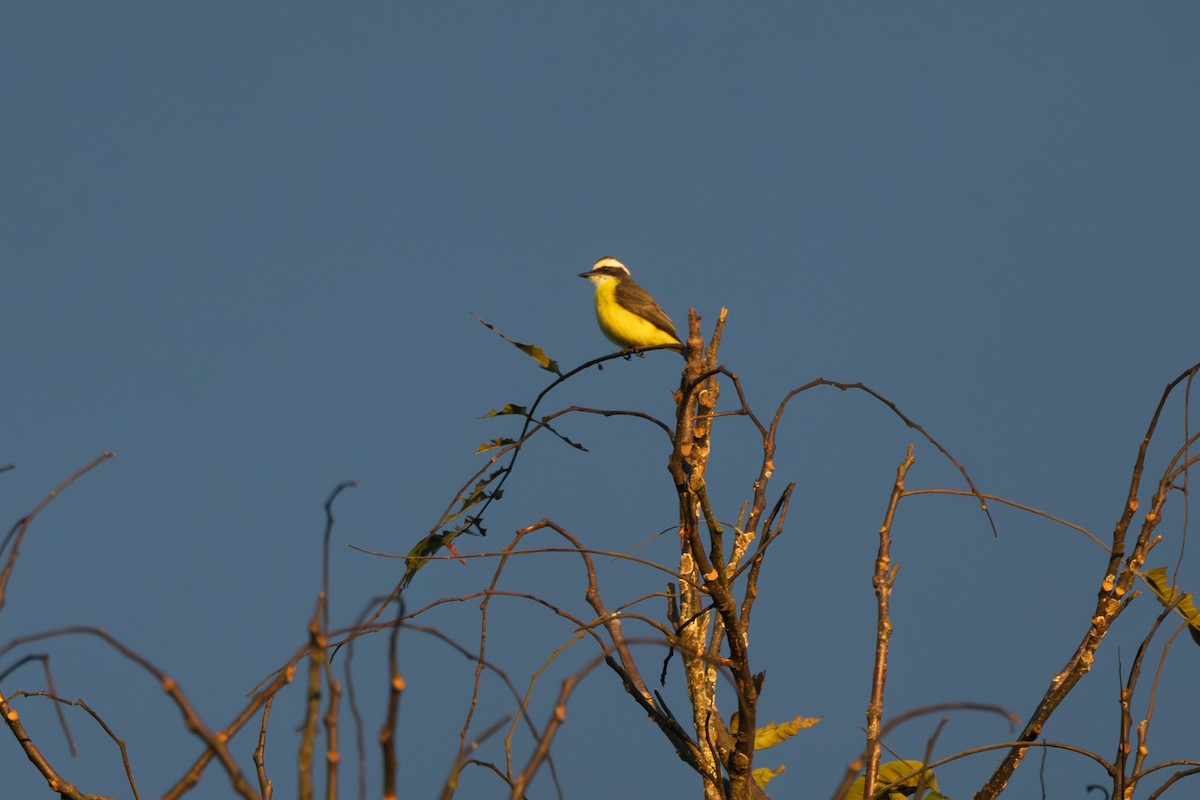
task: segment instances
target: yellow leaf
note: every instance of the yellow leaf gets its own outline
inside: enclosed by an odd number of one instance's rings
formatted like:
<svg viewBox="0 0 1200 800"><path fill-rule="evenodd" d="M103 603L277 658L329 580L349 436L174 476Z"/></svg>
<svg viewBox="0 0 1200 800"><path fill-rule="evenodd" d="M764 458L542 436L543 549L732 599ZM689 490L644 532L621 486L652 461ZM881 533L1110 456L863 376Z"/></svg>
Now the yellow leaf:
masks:
<svg viewBox="0 0 1200 800"><path fill-rule="evenodd" d="M493 326L475 314L471 314L474 318L498 336L520 350L533 359L544 369L562 377L557 362L549 358L543 349L539 346L518 342L502 334Z"/></svg>
<svg viewBox="0 0 1200 800"><path fill-rule="evenodd" d="M524 406L520 406L510 403L508 403L499 410L493 409L481 416L480 419L504 415L516 415L527 416L527 410Z"/></svg>
<svg viewBox="0 0 1200 800"><path fill-rule="evenodd" d="M509 445L514 444L515 440L504 437L500 437L489 441L481 443L473 453L473 455L477 455L495 449Z"/></svg>
<svg viewBox="0 0 1200 800"><path fill-rule="evenodd" d="M880 765L874 790L876 792L899 781L897 785L891 788L885 796L885 800L904 800L915 792L918 784L923 763L915 760L889 762ZM924 796L926 800L949 800L940 794L935 777L931 771L924 770L924 785L930 792ZM864 794L865 776L860 776L843 795L842 800L863 800Z"/></svg>
<svg viewBox="0 0 1200 800"><path fill-rule="evenodd" d="M1178 587L1170 586L1164 566L1142 572L1142 576L1150 586L1164 607L1168 607L1175 603L1175 607L1188 622L1191 636L1200 645L1200 611L1194 605L1192 593L1182 593Z"/></svg>
<svg viewBox="0 0 1200 800"><path fill-rule="evenodd" d="M800 730L812 727L820 721L821 717L809 718L798 716L789 722L777 724L773 722L758 728L755 732L755 751L766 749L786 740L794 735Z"/></svg>
<svg viewBox="0 0 1200 800"><path fill-rule="evenodd" d="M786 770L786 766L782 765L778 769L772 770L764 768L752 769L752 777L759 788L765 788L769 781L781 774Z"/></svg>

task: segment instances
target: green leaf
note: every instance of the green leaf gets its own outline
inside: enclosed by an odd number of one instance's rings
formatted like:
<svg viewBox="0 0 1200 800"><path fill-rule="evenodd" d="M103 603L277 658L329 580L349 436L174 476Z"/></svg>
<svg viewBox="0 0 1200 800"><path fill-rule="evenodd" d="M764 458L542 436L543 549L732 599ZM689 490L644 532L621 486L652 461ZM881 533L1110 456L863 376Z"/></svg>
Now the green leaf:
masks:
<svg viewBox="0 0 1200 800"><path fill-rule="evenodd" d="M1159 567L1142 572L1142 576L1150 586L1164 607L1168 607L1174 604L1176 609L1188 622L1190 635L1200 645L1200 611L1194 605L1192 593L1182 593L1178 587L1169 585L1166 567Z"/></svg>
<svg viewBox="0 0 1200 800"><path fill-rule="evenodd" d="M459 530L447 530L431 534L424 538L411 550L406 558L406 571L401 583L402 589L408 586L415 574L429 562L428 558L435 555L445 547L450 546L450 542L463 531Z"/></svg>
<svg viewBox="0 0 1200 800"><path fill-rule="evenodd" d="M520 350L533 359L544 369L560 376L562 375L556 361L550 359L541 347L516 341L499 332L494 326L488 323L480 317L472 313L473 317L496 335Z"/></svg>
<svg viewBox="0 0 1200 800"><path fill-rule="evenodd" d="M786 766L781 765L778 769L774 770L763 768L752 769L752 778L761 790L765 788L769 781L781 774L786 770Z"/></svg>
<svg viewBox="0 0 1200 800"><path fill-rule="evenodd" d="M407 587L417 572L427 564L430 557L437 555L443 549L448 549L457 556L451 541L458 536L473 529L481 535L486 535L486 531L482 526L480 518L468 516L456 527L431 533L414 546L406 558L406 570L400 585L401 591ZM486 488L507 472L507 467L500 467L478 481L470 491L460 498L460 509L448 511L437 525L439 527L462 515L468 510L486 500L493 499L500 499L503 493L500 489L488 492Z"/></svg>
<svg viewBox="0 0 1200 800"><path fill-rule="evenodd" d="M477 482L468 494L462 497L458 511L448 511L439 522L439 526L444 525L485 500L494 495L489 493L485 490L492 482L507 472L507 468L502 466ZM495 494L496 499L499 499L500 494Z"/></svg>
<svg viewBox="0 0 1200 800"><path fill-rule="evenodd" d="M923 763L915 760L889 762L880 765L874 790L876 792L899 781L897 785L891 788L884 797L888 800L904 800L914 794L917 788ZM924 800L950 800L940 794L935 777L931 771L925 770L924 786L929 790L924 796ZM863 800L864 794L865 776L860 776L847 791L841 800Z"/></svg>
<svg viewBox="0 0 1200 800"><path fill-rule="evenodd" d="M762 750L780 743L795 735L798 731L812 727L820 721L821 717L809 718L798 716L789 722L777 724L773 722L756 729L755 734L755 751Z"/></svg>
<svg viewBox="0 0 1200 800"><path fill-rule="evenodd" d="M499 410L493 409L478 418L480 419L504 415L512 415L529 416L526 407L508 403Z"/></svg>

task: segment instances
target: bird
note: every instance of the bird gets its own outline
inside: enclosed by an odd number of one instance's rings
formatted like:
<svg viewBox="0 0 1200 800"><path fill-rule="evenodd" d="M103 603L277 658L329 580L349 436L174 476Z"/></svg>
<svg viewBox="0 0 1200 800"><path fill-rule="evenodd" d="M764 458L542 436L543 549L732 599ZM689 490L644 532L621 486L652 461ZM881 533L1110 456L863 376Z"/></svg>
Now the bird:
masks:
<svg viewBox="0 0 1200 800"><path fill-rule="evenodd" d="M595 309L597 321L604 336L627 352L660 345L671 345L682 353L683 347L671 320L648 293L633 280L627 267L616 258L605 257L598 260L589 271L578 274L595 285Z"/></svg>

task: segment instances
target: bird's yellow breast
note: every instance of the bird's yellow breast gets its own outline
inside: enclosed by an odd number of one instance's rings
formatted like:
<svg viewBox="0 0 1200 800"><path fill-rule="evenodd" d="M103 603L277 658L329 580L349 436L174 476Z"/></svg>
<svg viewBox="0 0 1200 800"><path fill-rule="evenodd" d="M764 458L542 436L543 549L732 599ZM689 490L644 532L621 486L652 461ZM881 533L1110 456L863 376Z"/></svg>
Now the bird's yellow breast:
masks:
<svg viewBox="0 0 1200 800"><path fill-rule="evenodd" d="M602 333L611 341L624 349L638 348L669 344L678 344L678 340L673 336L642 317L622 307L616 300L617 280L608 280L597 285L595 295L595 308L597 320Z"/></svg>

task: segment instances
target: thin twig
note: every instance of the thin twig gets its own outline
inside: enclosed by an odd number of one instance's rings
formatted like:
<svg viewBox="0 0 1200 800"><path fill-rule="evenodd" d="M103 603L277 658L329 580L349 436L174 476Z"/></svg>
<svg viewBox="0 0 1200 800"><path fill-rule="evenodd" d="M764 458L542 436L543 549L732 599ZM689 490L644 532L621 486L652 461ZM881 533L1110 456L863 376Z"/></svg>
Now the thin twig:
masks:
<svg viewBox="0 0 1200 800"><path fill-rule="evenodd" d="M100 464L114 457L116 453L106 450L90 462L77 470L48 493L30 513L16 522L0 544L0 555L11 545L7 560L0 574L0 611L2 611L5 603L7 585L19 555L20 546L33 521L54 499L79 478Z"/></svg>
<svg viewBox="0 0 1200 800"><path fill-rule="evenodd" d="M73 784L67 780L52 766L33 741L20 719L18 712L12 708L4 696L0 693L0 716L13 734L29 759L46 780L50 790L69 800L97 800L96 796L88 795L82 792Z"/></svg>
<svg viewBox="0 0 1200 800"><path fill-rule="evenodd" d="M1128 558L1125 550L1128 530L1139 507L1138 498L1148 450L1169 397L1177 386L1200 372L1199 362L1176 378L1164 388L1137 453L1122 513L1114 527L1110 554L1088 629L1064 668L1054 677L1019 738L1028 744L1013 747L998 766L982 789L975 796L975 800L995 800L1003 790L1029 748L1040 735L1046 722L1093 663L1096 650L1115 620L1128 604L1126 596L1143 564L1151 535L1159 522L1170 484L1160 480Z"/></svg>
<svg viewBox="0 0 1200 800"><path fill-rule="evenodd" d="M308 663L308 679L306 703L297 763L299 784L298 795L301 800L313 800L313 754L321 692L321 672L325 659L326 648L321 626L321 620L324 615L325 596L322 591L318 598L309 626L310 643Z"/></svg>
<svg viewBox="0 0 1200 800"><path fill-rule="evenodd" d="M912 444L908 444L905 459L897 467L896 476L883 523L879 530L879 544L872 582L877 599L877 623L875 655L871 687L871 697L867 712L867 735L864 797L871 796L877 778L880 755L880 721L882 716L892 623L890 617L890 602L891 592L899 567L891 563L890 551L892 526L897 508L903 494L906 476L915 460Z"/></svg>
<svg viewBox="0 0 1200 800"><path fill-rule="evenodd" d="M388 646L388 668L389 674L387 712L385 721L380 731L378 740L382 750L383 762L383 800L395 800L397 796L397 761L395 736L398 720L400 700L406 685L398 666L398 645L399 635L402 625L398 622L391 627ZM402 601L398 601L398 616L402 616L404 611Z"/></svg>
<svg viewBox="0 0 1200 800"><path fill-rule="evenodd" d="M510 793L510 800L521 800L533 777L543 761L548 757L550 746L558 731L566 720L566 705L575 688L581 680L605 659L605 653L592 658L582 669L567 677L563 682L556 704L546 725L542 736L523 770L513 781Z"/></svg>
<svg viewBox="0 0 1200 800"><path fill-rule="evenodd" d="M123 767L133 795L134 800L139 800L140 796L134 779L125 741L118 737L96 711L91 708L83 699L69 700L62 698L52 692L32 692L18 691L12 696L39 697L45 697L53 701L56 709L60 709L63 705L80 707L98 723L106 734L117 746L121 754Z"/></svg>
<svg viewBox="0 0 1200 800"><path fill-rule="evenodd" d="M264 800L271 800L273 793L272 783L266 775L265 760L265 753L267 730L270 712L274 699L274 694L266 700L264 705L258 741L253 757L259 781L260 791Z"/></svg>
<svg viewBox="0 0 1200 800"><path fill-rule="evenodd" d="M30 654L18 660L6 670L0 672L0 681L26 663L37 661L41 663L49 695L58 698L57 690L50 665L50 654ZM55 703L54 709L67 742L72 758L78 757L78 752L76 743L63 712L61 703Z"/></svg>

